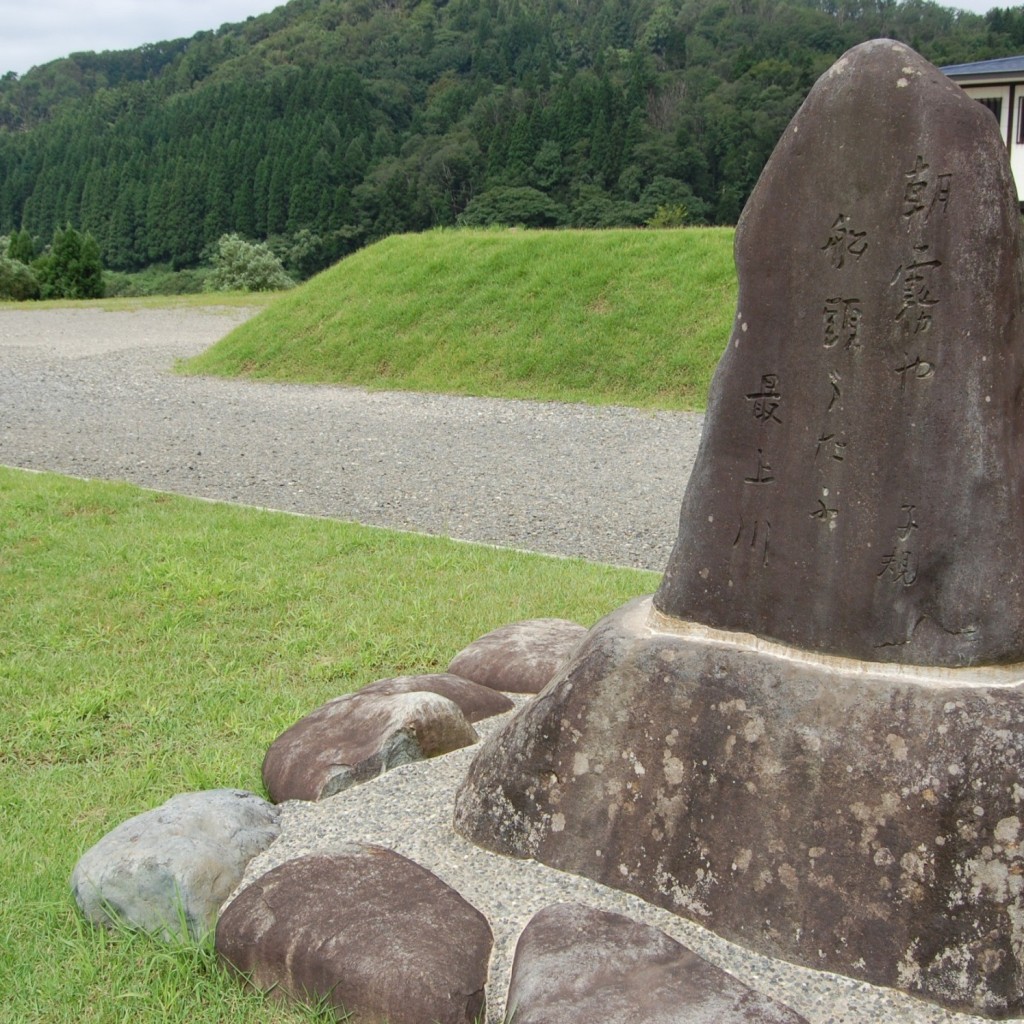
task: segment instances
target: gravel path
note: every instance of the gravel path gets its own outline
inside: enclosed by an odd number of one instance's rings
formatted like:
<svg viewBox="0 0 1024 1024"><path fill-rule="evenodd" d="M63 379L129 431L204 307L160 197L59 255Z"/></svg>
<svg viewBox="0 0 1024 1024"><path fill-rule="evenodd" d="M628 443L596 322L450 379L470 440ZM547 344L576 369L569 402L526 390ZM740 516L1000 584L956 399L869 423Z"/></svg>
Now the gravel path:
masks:
<svg viewBox="0 0 1024 1024"><path fill-rule="evenodd" d="M133 482L146 487L661 570L675 535L679 504L699 438L700 416L582 407L176 377L169 371L175 359L199 352L254 312L234 310L120 312L0 309L0 464ZM537 864L497 857L462 841L451 829L451 799L476 748L406 767L320 804L286 803L283 836L249 867L248 879L290 856L352 840L384 843L436 872L486 914L496 934L487 1020L498 1024L515 940L532 913L553 901L575 900L628 914L656 925L752 986L789 1004L815 1024L981 1024L981 1018L956 1015L888 990L758 957L692 924L618 891ZM500 723L478 725L485 735Z"/></svg>
<svg viewBox="0 0 1024 1024"><path fill-rule="evenodd" d="M202 351L251 314L251 310L150 310L112 313L93 309L33 310L0 307L0 464L131 482L163 490L662 571L674 539L680 501L699 438L699 415L403 393L369 393L353 388L272 384L174 376L173 361Z"/></svg>

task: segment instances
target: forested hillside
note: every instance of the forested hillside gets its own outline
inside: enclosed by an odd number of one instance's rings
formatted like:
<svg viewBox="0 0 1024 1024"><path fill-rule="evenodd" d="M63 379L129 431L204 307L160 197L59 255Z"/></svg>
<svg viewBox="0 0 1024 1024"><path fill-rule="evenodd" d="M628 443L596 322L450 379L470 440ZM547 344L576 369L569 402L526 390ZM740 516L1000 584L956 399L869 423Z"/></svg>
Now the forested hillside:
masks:
<svg viewBox="0 0 1024 1024"><path fill-rule="evenodd" d="M733 223L781 131L817 76L848 46L881 34L904 40L938 64L1004 55L1024 50L1024 10L995 9L984 17L953 11L924 0L554 0L293 0L268 14L193 37L118 53L82 54L0 80L0 235L24 227L42 243L67 222L96 236L107 267L130 270L156 263L192 266L225 231L271 241L291 269L305 275L386 234L454 223L607 226L664 222Z"/></svg>

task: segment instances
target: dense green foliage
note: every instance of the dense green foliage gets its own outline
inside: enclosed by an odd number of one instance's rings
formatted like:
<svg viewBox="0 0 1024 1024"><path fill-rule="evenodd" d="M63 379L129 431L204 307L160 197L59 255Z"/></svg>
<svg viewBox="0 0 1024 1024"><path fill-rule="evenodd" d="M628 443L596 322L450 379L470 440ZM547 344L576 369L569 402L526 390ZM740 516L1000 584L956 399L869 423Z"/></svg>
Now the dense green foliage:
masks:
<svg viewBox="0 0 1024 1024"><path fill-rule="evenodd" d="M70 221L97 237L106 267L127 271L156 263L194 267L210 244L227 232L271 243L289 271L305 277L365 243L391 234L457 223L602 226L643 225L665 209L684 211L687 223L733 224L779 134L817 76L848 46L880 34L902 39L939 64L1003 55L1024 47L1024 9L995 9L984 17L947 9L927 0L453 0L384 0L293 0L270 13L183 40L117 53L79 54L0 81L0 233L24 227L41 239Z"/></svg>
<svg viewBox="0 0 1024 1024"><path fill-rule="evenodd" d="M67 880L80 854L128 817L158 805L176 793L228 786L261 792L260 763L272 739L323 702L381 677L441 670L462 646L499 625L522 618L557 616L590 624L626 600L656 587L655 574L169 496L120 485L80 481L0 468L0 931L6 951L0 1020L8 1024L299 1024L313 1020L290 1003L275 1004L245 988L209 954L91 929L77 915Z"/></svg>
<svg viewBox="0 0 1024 1024"><path fill-rule="evenodd" d="M680 408L703 407L714 367L728 338L736 299L736 279L732 254L733 230L722 228L688 228L680 230L627 229L538 231L479 229L440 230L388 238L364 249L283 296L184 367L185 371L464 394Z"/></svg>
<svg viewBox="0 0 1024 1024"><path fill-rule="evenodd" d="M30 233L24 229L6 238L0 237L0 300L57 299L94 299L104 296L105 286L102 261L98 244L89 232L82 233L69 225L55 231L52 243L39 256L34 256L35 246Z"/></svg>
<svg viewBox="0 0 1024 1024"><path fill-rule="evenodd" d="M35 261L34 268L39 278L42 298L94 299L104 295L103 267L98 244L91 234L79 232L69 225L56 231L50 249Z"/></svg>
<svg viewBox="0 0 1024 1024"><path fill-rule="evenodd" d="M295 283L286 273L279 259L265 243L256 243L247 241L236 234L230 233L221 237L217 243L212 260L213 269L203 285L209 291L271 291L289 288Z"/></svg>
<svg viewBox="0 0 1024 1024"><path fill-rule="evenodd" d="M38 278L28 265L4 255L0 255L0 300L22 301L40 298L40 288Z"/></svg>

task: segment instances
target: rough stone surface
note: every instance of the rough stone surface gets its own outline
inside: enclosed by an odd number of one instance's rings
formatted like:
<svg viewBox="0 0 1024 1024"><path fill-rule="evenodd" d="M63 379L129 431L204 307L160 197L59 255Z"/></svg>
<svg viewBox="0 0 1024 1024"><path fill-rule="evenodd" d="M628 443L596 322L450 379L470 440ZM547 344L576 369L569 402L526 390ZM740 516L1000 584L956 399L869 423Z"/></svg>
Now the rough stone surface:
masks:
<svg viewBox="0 0 1024 1024"><path fill-rule="evenodd" d="M1019 212L1005 147L991 114L912 50L889 40L876 40L849 51L816 84L775 150L740 220L735 245L740 297L734 328L713 382L702 444L683 503L678 537L655 603L666 614L719 628L748 632L803 648L869 660L953 666L1024 661L1024 423Z"/></svg>
<svg viewBox="0 0 1024 1024"><path fill-rule="evenodd" d="M394 693L360 692L333 699L292 726L274 741L263 760L262 772L263 782L275 803L291 799L316 800L331 796L402 764L445 753L476 742L478 737L455 702L439 694L428 692Z"/></svg>
<svg viewBox="0 0 1024 1024"><path fill-rule="evenodd" d="M484 745L458 794L454 825L464 836L496 852L532 858L637 894L760 953L902 989L949 1006L995 1016L1024 1012L1024 787L1024 669L928 669L817 656L742 636L686 626L656 614L649 599L632 602L595 626L565 672Z"/></svg>
<svg viewBox="0 0 1024 1024"><path fill-rule="evenodd" d="M543 909L530 920L517 943L506 1013L517 1024L607 1024L612 1021L634 1024L806 1024L805 1018L786 1007L753 991L655 928L620 915L577 904L560 904Z"/></svg>
<svg viewBox="0 0 1024 1024"><path fill-rule="evenodd" d="M215 933L217 951L260 989L302 1000L326 999L339 1011L351 1012L356 1020L387 1021L391 1024L471 1024L483 1013L484 987L492 941L491 931L483 916L433 874L396 853L378 846L352 844L337 852L299 857L274 868L242 891L224 910Z"/></svg>
<svg viewBox="0 0 1024 1024"><path fill-rule="evenodd" d="M450 673L435 673L381 679L364 687L359 692L363 694L371 693L390 694L421 692L432 692L447 698L458 706L469 723L477 722L512 709L514 703L502 694L492 689Z"/></svg>
<svg viewBox="0 0 1024 1024"><path fill-rule="evenodd" d="M188 935L197 939L212 929L220 906L242 878L246 866L253 857L267 848L278 834L278 809L253 793L227 789L177 795L159 807L129 819L110 832L80 858L71 877L72 894L86 918L98 926L123 925L165 937Z"/></svg>
<svg viewBox="0 0 1024 1024"><path fill-rule="evenodd" d="M545 687L587 633L586 627L567 620L546 618L516 622L496 629L475 641L457 654L448 667L448 671L496 690L517 693L538 693Z"/></svg>

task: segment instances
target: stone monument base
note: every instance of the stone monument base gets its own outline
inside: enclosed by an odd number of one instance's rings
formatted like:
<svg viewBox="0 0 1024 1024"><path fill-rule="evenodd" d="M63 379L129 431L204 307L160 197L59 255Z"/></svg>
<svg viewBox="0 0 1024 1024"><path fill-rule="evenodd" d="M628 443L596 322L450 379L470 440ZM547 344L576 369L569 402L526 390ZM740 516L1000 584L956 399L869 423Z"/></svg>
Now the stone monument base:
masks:
<svg viewBox="0 0 1024 1024"><path fill-rule="evenodd" d="M1024 666L937 670L821 656L666 618L640 598L598 622L559 676L480 750L456 803L457 831L481 846L597 879L694 920L718 934L766 955L900 989L955 1009L1001 1018L1024 1012L1024 834Z"/></svg>

